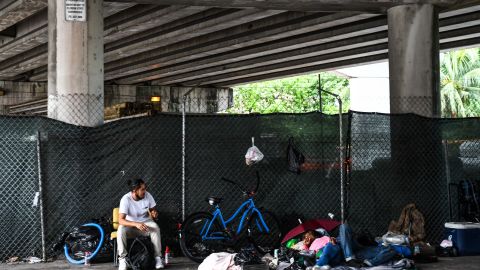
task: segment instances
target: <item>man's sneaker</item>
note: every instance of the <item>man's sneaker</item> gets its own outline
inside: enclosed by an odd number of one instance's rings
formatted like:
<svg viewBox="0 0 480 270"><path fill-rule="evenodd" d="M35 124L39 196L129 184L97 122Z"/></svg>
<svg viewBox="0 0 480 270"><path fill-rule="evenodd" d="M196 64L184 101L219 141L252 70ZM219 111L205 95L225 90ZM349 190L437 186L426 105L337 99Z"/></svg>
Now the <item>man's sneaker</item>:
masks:
<svg viewBox="0 0 480 270"><path fill-rule="evenodd" d="M351 267L360 268L364 266L362 261L356 259L352 259L346 262L347 267L348 266Z"/></svg>
<svg viewBox="0 0 480 270"><path fill-rule="evenodd" d="M156 265L155 263L155 268L158 269L163 269L164 267L164 265L161 257L155 257Z"/></svg>
<svg viewBox="0 0 480 270"><path fill-rule="evenodd" d="M373 267L373 264L369 261L366 259L362 262L367 266L369 267Z"/></svg>
<svg viewBox="0 0 480 270"><path fill-rule="evenodd" d="M127 270L127 264L125 258L120 258L119 261L119 268L117 269L122 270Z"/></svg>

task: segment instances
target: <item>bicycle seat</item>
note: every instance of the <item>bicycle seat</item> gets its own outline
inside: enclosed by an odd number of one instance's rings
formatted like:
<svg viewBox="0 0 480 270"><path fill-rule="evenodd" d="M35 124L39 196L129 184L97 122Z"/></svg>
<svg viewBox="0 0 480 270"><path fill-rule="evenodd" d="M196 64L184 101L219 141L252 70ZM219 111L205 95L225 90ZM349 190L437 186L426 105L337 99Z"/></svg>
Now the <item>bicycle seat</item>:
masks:
<svg viewBox="0 0 480 270"><path fill-rule="evenodd" d="M212 197L208 197L206 200L210 205L215 206L219 204L223 199L224 198Z"/></svg>

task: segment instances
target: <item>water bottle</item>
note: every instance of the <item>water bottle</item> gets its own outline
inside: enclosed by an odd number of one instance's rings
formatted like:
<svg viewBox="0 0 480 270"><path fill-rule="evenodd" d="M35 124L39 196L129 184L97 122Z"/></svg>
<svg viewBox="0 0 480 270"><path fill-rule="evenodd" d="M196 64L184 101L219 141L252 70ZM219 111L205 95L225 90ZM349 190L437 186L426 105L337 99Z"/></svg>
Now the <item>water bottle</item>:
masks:
<svg viewBox="0 0 480 270"><path fill-rule="evenodd" d="M170 250L168 246L166 246L164 259L165 265L168 265L169 264Z"/></svg>
<svg viewBox="0 0 480 270"><path fill-rule="evenodd" d="M90 266L89 258L88 257L90 256L90 252L86 251L84 254L85 258L84 259L84 265L86 266Z"/></svg>
<svg viewBox="0 0 480 270"><path fill-rule="evenodd" d="M414 256L418 255L419 253L420 255L420 249L419 245L415 245L414 248Z"/></svg>

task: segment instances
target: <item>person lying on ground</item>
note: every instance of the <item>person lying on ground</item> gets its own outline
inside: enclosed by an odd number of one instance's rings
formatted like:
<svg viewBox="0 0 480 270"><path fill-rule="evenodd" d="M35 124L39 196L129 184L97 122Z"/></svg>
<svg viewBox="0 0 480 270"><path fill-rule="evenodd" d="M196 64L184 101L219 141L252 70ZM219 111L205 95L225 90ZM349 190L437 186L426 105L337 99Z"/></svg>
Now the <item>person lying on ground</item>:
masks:
<svg viewBox="0 0 480 270"><path fill-rule="evenodd" d="M313 231L308 231L306 232L305 232L302 240L291 247L292 249L300 251L311 251L312 254L317 252L324 247L327 243L331 241L331 237L327 236L316 237L317 234Z"/></svg>
<svg viewBox="0 0 480 270"><path fill-rule="evenodd" d="M400 254L398 249L396 249L392 246L376 245L378 246L360 246L353 238L353 234L351 228L346 224L342 224L339 229L339 235L337 239L338 244L334 241L329 243L324 247L321 255L316 262L316 266L312 269L330 269L330 267L334 267L345 263L350 266L358 267L362 264L369 266L375 266L387 263L399 255L409 255L407 254Z"/></svg>

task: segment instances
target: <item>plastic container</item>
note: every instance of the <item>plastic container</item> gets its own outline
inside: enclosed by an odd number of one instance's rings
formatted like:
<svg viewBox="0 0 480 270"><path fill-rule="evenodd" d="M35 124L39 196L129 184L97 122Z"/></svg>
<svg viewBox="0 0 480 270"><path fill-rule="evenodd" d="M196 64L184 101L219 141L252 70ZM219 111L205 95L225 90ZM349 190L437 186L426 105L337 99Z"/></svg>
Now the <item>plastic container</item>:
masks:
<svg viewBox="0 0 480 270"><path fill-rule="evenodd" d="M480 255L480 223L462 222L450 222L445 224L445 238L451 240L454 246L458 250L458 255L462 256L471 255Z"/></svg>
<svg viewBox="0 0 480 270"><path fill-rule="evenodd" d="M92 265L90 263L89 257L91 254L90 252L86 251L84 254L84 266L88 266Z"/></svg>
<svg viewBox="0 0 480 270"><path fill-rule="evenodd" d="M170 248L167 246L166 246L164 259L165 265L168 265L169 264L170 256Z"/></svg>

